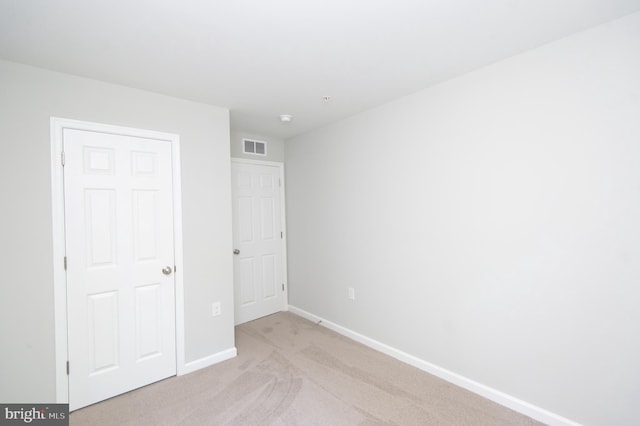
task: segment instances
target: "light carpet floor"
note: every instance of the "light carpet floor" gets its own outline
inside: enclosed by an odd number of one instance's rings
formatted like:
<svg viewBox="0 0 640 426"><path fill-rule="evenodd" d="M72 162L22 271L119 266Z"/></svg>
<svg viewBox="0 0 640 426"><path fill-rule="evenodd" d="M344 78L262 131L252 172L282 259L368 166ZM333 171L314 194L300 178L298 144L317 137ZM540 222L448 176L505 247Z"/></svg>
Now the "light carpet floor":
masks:
<svg viewBox="0 0 640 426"><path fill-rule="evenodd" d="M293 314L284 311L236 327L237 357L187 375L168 379L74 412L70 416L70 425L361 425L538 425L536 421L369 348Z"/></svg>

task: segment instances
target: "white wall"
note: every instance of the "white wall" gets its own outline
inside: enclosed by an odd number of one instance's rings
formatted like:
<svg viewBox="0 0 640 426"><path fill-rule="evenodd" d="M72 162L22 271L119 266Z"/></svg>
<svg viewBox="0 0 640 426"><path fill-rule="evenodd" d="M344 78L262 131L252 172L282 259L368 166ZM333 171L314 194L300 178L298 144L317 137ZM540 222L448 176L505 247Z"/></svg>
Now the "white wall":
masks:
<svg viewBox="0 0 640 426"><path fill-rule="evenodd" d="M286 142L290 304L550 412L589 425L640 425L640 99L640 14L635 14L485 68ZM356 301L347 300L347 286L355 287Z"/></svg>
<svg viewBox="0 0 640 426"><path fill-rule="evenodd" d="M242 158L260 161L284 162L284 140L237 129L232 129L231 132L230 143L231 157L236 158ZM255 140L267 142L267 156L245 154L243 151L243 138Z"/></svg>
<svg viewBox="0 0 640 426"><path fill-rule="evenodd" d="M0 258L2 262L0 309L0 402L55 402L54 345L50 141L49 123L52 116L154 130L179 134L181 138L184 264L186 362L195 361L234 347L230 190L229 118L228 110L123 87L0 61L0 138L2 146L1 189L2 198ZM213 318L210 314L212 301L222 301L222 316Z"/></svg>

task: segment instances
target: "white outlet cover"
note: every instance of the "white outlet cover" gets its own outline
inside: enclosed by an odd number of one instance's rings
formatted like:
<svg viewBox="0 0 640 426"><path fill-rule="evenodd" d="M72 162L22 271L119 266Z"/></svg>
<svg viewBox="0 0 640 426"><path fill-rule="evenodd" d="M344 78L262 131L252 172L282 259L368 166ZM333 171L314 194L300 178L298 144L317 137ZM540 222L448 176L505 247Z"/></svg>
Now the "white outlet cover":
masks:
<svg viewBox="0 0 640 426"><path fill-rule="evenodd" d="M221 306L220 302L214 302L212 305L212 316L217 316L221 314Z"/></svg>

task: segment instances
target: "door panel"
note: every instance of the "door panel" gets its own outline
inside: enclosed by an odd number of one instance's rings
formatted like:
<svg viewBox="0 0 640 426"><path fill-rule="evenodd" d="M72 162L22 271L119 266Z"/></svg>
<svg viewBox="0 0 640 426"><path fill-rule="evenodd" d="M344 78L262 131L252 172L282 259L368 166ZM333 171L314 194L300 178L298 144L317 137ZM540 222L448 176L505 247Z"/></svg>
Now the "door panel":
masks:
<svg viewBox="0 0 640 426"><path fill-rule="evenodd" d="M236 325L285 309L285 301L283 293L284 279L281 198L279 181L281 172L278 167L266 165L232 163L233 207L233 230L234 248L240 251L234 258L235 312Z"/></svg>
<svg viewBox="0 0 640 426"><path fill-rule="evenodd" d="M88 312L89 334L94 337L87 345L90 361L89 375L91 376L119 366L119 355L118 344L120 339L118 317L118 296L117 292L108 292L104 293L93 294L88 296Z"/></svg>
<svg viewBox="0 0 640 426"><path fill-rule="evenodd" d="M107 189L84 189L85 227L85 236L87 247L87 268L93 269L99 267L103 268L109 266L113 266L117 257L116 237L115 232L116 218L115 191Z"/></svg>
<svg viewBox="0 0 640 426"><path fill-rule="evenodd" d="M63 146L66 160L64 170L66 249L68 261L67 277L68 333L70 371L69 379L70 409L73 410L173 375L176 371L175 326L175 292L173 275L161 273L164 266L174 267L173 214L171 154L171 143L167 141L79 130L64 129Z"/></svg>
<svg viewBox="0 0 640 426"><path fill-rule="evenodd" d="M136 344L137 354L136 361L140 361L154 356L158 356L162 354L161 341L162 341L161 318L162 306L161 283L148 285L135 288L135 296L136 308L135 306L137 339Z"/></svg>
<svg viewBox="0 0 640 426"><path fill-rule="evenodd" d="M277 296L277 292L276 291L278 274L277 273L277 263L275 255L262 255L262 278L264 293L263 291L263 296L265 300L267 300Z"/></svg>

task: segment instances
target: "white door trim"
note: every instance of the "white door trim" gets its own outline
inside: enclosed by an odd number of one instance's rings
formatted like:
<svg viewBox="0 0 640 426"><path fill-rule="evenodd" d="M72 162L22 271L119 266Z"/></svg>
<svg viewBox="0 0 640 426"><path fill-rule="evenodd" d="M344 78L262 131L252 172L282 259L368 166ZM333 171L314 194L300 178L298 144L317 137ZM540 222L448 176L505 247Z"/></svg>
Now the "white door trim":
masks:
<svg viewBox="0 0 640 426"><path fill-rule="evenodd" d="M285 288L282 300L281 311L287 311L289 306L288 303L288 290L287 259L287 233L286 224L285 177L284 163L280 162L264 161L239 158L231 158L232 163L246 164L251 165L273 166L279 168L280 190L280 200L281 222L281 229L283 233L282 244L283 279Z"/></svg>
<svg viewBox="0 0 640 426"><path fill-rule="evenodd" d="M67 371L68 350L67 333L67 307L66 274L64 266L65 248L64 197L62 154L63 128L73 129L170 141L172 149L174 235L175 249L175 266L176 340L176 369L178 376L188 372L185 366L184 325L183 249L180 156L180 144L179 135L125 127L51 117L50 123L51 135L52 214L53 228L53 272L54 294L55 350L56 403L69 403L69 385Z"/></svg>

